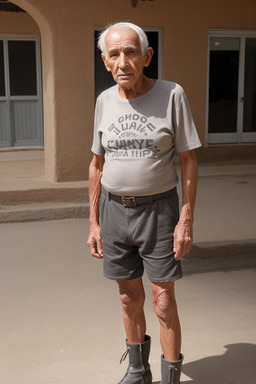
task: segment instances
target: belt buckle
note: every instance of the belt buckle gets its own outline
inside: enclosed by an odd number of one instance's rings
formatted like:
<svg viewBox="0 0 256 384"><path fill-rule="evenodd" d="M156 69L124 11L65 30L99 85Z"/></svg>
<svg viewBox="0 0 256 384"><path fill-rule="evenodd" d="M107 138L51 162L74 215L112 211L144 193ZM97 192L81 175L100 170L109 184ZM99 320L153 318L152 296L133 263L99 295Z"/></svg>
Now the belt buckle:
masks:
<svg viewBox="0 0 256 384"><path fill-rule="evenodd" d="M125 207L132 208L130 207L134 207L136 206L136 202L135 197L129 197L121 196L123 206Z"/></svg>

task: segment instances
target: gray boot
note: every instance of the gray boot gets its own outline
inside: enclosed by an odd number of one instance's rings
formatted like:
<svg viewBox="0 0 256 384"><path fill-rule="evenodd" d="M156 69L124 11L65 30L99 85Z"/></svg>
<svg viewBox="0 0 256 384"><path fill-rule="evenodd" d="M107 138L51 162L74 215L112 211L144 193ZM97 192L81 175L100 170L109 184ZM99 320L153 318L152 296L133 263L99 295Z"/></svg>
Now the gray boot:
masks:
<svg viewBox="0 0 256 384"><path fill-rule="evenodd" d="M161 384L180 384L181 369L182 363L184 357L181 353L180 356L180 360L176 361L168 361L164 359L164 355L161 355L161 374L162 378L161 380Z"/></svg>
<svg viewBox="0 0 256 384"><path fill-rule="evenodd" d="M146 335L145 338L145 342L140 344L130 344L126 340L127 350L121 358L120 363L125 360L126 356L129 355L129 363L126 374L122 380L117 384L152 384L152 374L150 368L149 362L148 362L150 350L150 346L151 340L150 336Z"/></svg>

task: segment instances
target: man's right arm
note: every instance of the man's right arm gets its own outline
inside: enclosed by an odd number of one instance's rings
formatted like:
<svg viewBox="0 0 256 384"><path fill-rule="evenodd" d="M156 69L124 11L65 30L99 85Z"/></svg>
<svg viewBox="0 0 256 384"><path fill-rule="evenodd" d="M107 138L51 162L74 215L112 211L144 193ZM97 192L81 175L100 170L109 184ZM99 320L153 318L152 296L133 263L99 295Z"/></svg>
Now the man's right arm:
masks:
<svg viewBox="0 0 256 384"><path fill-rule="evenodd" d="M102 242L101 235L101 229L99 223L99 203L101 191L101 180L102 172L104 161L104 156L98 155L94 155L89 168L89 191L90 213L90 219L89 217L90 225L90 230L87 243L90 249L92 256L101 259L103 258Z"/></svg>

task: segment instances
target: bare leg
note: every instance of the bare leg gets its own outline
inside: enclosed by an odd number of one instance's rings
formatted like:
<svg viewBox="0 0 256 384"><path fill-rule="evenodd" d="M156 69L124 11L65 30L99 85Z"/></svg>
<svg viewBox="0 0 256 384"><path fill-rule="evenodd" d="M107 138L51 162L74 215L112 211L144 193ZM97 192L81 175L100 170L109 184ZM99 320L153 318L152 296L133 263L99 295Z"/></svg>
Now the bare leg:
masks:
<svg viewBox="0 0 256 384"><path fill-rule="evenodd" d="M141 277L136 279L124 281L117 281L119 288L121 302L123 310L123 320L126 333L127 341L132 344L142 343L145 341L146 325L144 310L145 294L143 285Z"/></svg>
<svg viewBox="0 0 256 384"><path fill-rule="evenodd" d="M160 324L160 340L165 360L174 361L179 360L180 351L181 347L181 331L177 308L175 297L174 288L174 282L169 282L165 283L151 283L153 295L153 304L155 312L159 320Z"/></svg>

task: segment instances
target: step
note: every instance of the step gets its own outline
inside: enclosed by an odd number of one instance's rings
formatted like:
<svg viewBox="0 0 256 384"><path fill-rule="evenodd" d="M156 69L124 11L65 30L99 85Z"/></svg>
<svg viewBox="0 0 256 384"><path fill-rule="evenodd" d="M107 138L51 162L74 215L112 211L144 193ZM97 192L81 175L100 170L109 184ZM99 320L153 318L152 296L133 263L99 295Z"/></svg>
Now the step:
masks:
<svg viewBox="0 0 256 384"><path fill-rule="evenodd" d="M61 187L56 185L56 187L48 188L31 188L27 189L7 190L0 190L0 202L1 206L6 205L16 205L36 203L51 202L71 202L82 203L88 202L88 187Z"/></svg>
<svg viewBox="0 0 256 384"><path fill-rule="evenodd" d="M45 202L39 204L39 203L16 205L12 205L10 206L6 205L0 207L0 223L16 223L34 221L44 221L64 219L71 218L89 218L89 203L85 203L57 202Z"/></svg>

